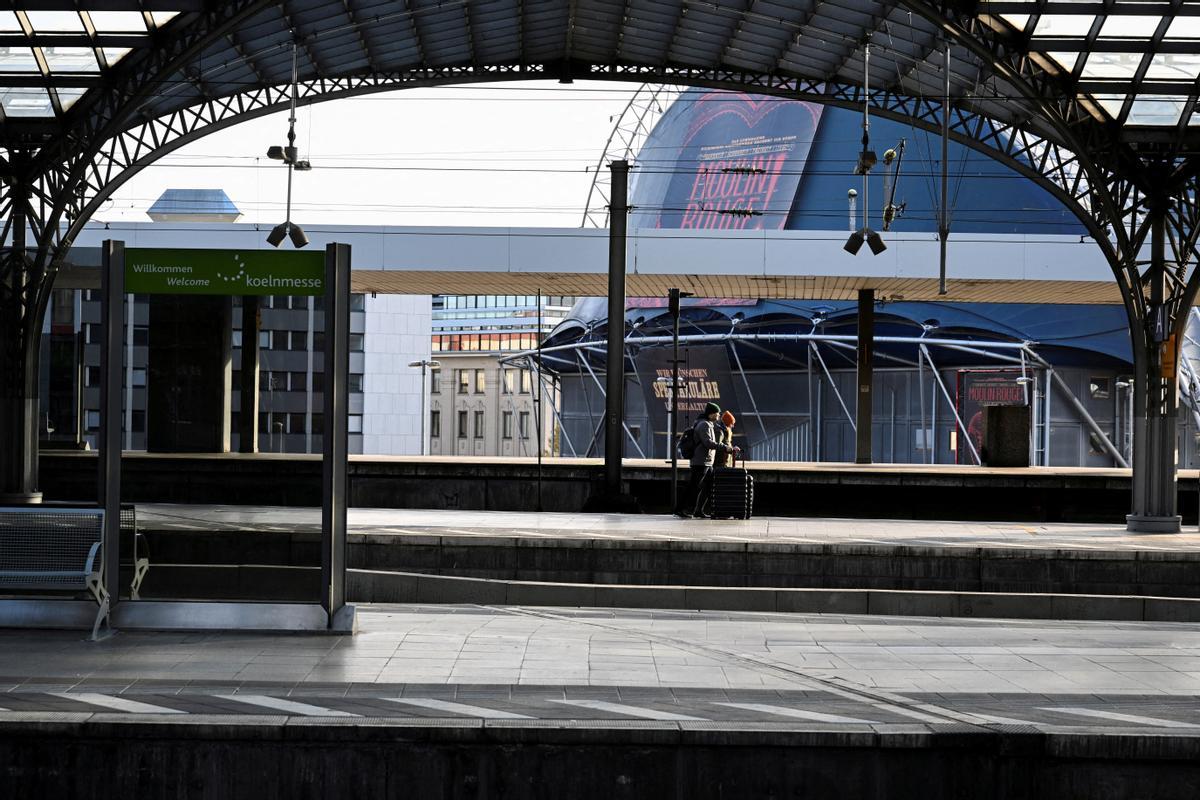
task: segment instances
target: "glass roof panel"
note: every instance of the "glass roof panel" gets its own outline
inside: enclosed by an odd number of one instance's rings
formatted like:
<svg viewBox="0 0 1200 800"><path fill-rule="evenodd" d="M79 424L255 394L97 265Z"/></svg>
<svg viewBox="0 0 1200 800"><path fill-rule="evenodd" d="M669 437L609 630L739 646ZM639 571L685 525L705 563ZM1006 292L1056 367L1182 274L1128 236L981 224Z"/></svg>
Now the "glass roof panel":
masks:
<svg viewBox="0 0 1200 800"><path fill-rule="evenodd" d="M168 11L164 12L156 11L151 14L156 27L161 27L180 13L176 11Z"/></svg>
<svg viewBox="0 0 1200 800"><path fill-rule="evenodd" d="M1081 74L1083 78L1133 79L1143 57L1141 53L1117 53L1093 52L1088 55Z"/></svg>
<svg viewBox="0 0 1200 800"><path fill-rule="evenodd" d="M25 13L35 33L83 33L85 29L79 14L73 11L27 11Z"/></svg>
<svg viewBox="0 0 1200 800"><path fill-rule="evenodd" d="M1193 80L1200 76L1200 54L1159 54L1152 57L1150 65L1144 77L1154 80Z"/></svg>
<svg viewBox="0 0 1200 800"><path fill-rule="evenodd" d="M14 87L0 90L0 105L8 117L48 117L53 116L53 109L48 93L45 89L33 87Z"/></svg>
<svg viewBox="0 0 1200 800"><path fill-rule="evenodd" d="M0 11L0 33L24 32L23 31L15 14L11 11Z"/></svg>
<svg viewBox="0 0 1200 800"><path fill-rule="evenodd" d="M1093 24L1095 17L1087 15L1059 15L1047 14L1040 17L1033 33L1033 37L1081 37L1086 36Z"/></svg>
<svg viewBox="0 0 1200 800"><path fill-rule="evenodd" d="M1113 120L1119 118L1125 99L1125 95L1111 94L1100 94L1091 96Z"/></svg>
<svg viewBox="0 0 1200 800"><path fill-rule="evenodd" d="M120 59L130 52L130 48L121 48L105 47L103 51L104 56L109 66L116 64Z"/></svg>
<svg viewBox="0 0 1200 800"><path fill-rule="evenodd" d="M1186 103L1186 97L1174 96L1143 95L1134 99L1126 124L1133 126L1173 126L1177 124Z"/></svg>
<svg viewBox="0 0 1200 800"><path fill-rule="evenodd" d="M1153 36L1161 20L1160 16L1144 15L1110 15L1106 20L1099 34L1099 38L1104 39L1120 38L1125 39L1148 39Z"/></svg>
<svg viewBox="0 0 1200 800"><path fill-rule="evenodd" d="M1064 71L1071 72L1074 68L1079 54L1074 52L1047 52L1046 55L1055 61Z"/></svg>
<svg viewBox="0 0 1200 800"><path fill-rule="evenodd" d="M1030 18L1030 14L1003 14L999 16L1019 31L1024 31Z"/></svg>
<svg viewBox="0 0 1200 800"><path fill-rule="evenodd" d="M94 52L91 48L83 47L47 47L42 50L51 73L66 72L99 72L99 67Z"/></svg>
<svg viewBox="0 0 1200 800"><path fill-rule="evenodd" d="M27 47L0 47L0 72L9 73L41 73L32 49Z"/></svg>
<svg viewBox="0 0 1200 800"><path fill-rule="evenodd" d="M1167 31L1165 39L1196 39L1200 38L1200 17L1194 16L1178 16L1172 22Z"/></svg>
<svg viewBox="0 0 1200 800"><path fill-rule="evenodd" d="M96 30L100 33L115 33L146 32L145 21L140 12L120 11L89 11L89 15Z"/></svg>
<svg viewBox="0 0 1200 800"><path fill-rule="evenodd" d="M56 89L60 104L65 112L69 110L87 90L81 87L60 87Z"/></svg>

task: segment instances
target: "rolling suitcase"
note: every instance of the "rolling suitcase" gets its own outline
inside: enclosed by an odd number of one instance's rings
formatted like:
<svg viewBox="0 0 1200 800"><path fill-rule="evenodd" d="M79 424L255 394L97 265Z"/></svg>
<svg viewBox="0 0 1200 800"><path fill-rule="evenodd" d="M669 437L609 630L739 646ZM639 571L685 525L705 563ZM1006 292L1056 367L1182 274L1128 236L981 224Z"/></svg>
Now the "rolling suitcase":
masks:
<svg viewBox="0 0 1200 800"><path fill-rule="evenodd" d="M713 518L725 518L750 519L753 513L754 491L754 478L744 467L738 468L735 460L731 460L731 467L714 469L711 499L711 514Z"/></svg>

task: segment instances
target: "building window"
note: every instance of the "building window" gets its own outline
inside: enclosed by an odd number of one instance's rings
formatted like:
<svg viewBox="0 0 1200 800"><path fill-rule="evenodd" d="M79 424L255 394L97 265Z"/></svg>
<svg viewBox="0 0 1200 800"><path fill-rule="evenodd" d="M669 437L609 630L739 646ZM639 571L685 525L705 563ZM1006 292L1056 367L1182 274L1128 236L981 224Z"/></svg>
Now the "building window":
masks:
<svg viewBox="0 0 1200 800"><path fill-rule="evenodd" d="M532 374L530 370L521 370L521 394L530 394L532 389Z"/></svg>
<svg viewBox="0 0 1200 800"><path fill-rule="evenodd" d="M288 349L294 351L303 351L307 349L307 331L290 331L289 338Z"/></svg>
<svg viewBox="0 0 1200 800"><path fill-rule="evenodd" d="M431 394L440 394L440 369L435 368L430 370L430 390Z"/></svg>
<svg viewBox="0 0 1200 800"><path fill-rule="evenodd" d="M457 375L458 389L458 394L465 394L469 393L470 383L470 370L456 370Z"/></svg>
<svg viewBox="0 0 1200 800"><path fill-rule="evenodd" d="M1089 381L1089 393L1093 399L1108 399L1110 396L1110 382L1108 377L1098 377L1092 376Z"/></svg>
<svg viewBox="0 0 1200 800"><path fill-rule="evenodd" d="M349 310L353 312L365 311L365 295L360 293L356 293L351 295L349 305Z"/></svg>
<svg viewBox="0 0 1200 800"><path fill-rule="evenodd" d="M481 439L484 437L484 411L478 410L474 412L474 438Z"/></svg>
<svg viewBox="0 0 1200 800"><path fill-rule="evenodd" d="M512 394L515 390L515 369L508 368L503 370L503 377L502 392L505 394Z"/></svg>
<svg viewBox="0 0 1200 800"><path fill-rule="evenodd" d="M350 373L348 377L348 391L359 393L363 392L364 380L363 374Z"/></svg>
<svg viewBox="0 0 1200 800"><path fill-rule="evenodd" d="M259 331L259 349L270 349L271 345L271 331Z"/></svg>
<svg viewBox="0 0 1200 800"><path fill-rule="evenodd" d="M314 413L312 416L312 429L311 431L313 435L322 435L324 431L323 420L323 414L319 413Z"/></svg>
<svg viewBox="0 0 1200 800"><path fill-rule="evenodd" d="M86 425L88 430L97 430L100 425L100 416L99 411L86 411Z"/></svg>
<svg viewBox="0 0 1200 800"><path fill-rule="evenodd" d="M430 438L440 438L440 410L434 410L430 412Z"/></svg>
<svg viewBox="0 0 1200 800"><path fill-rule="evenodd" d="M85 368L85 385L89 387L95 387L100 385L101 378L100 375L100 367L89 366Z"/></svg>
<svg viewBox="0 0 1200 800"><path fill-rule="evenodd" d="M135 326L133 332L133 344L136 346L147 346L149 343L149 331L148 326ZM238 344L240 347L240 342Z"/></svg>
<svg viewBox="0 0 1200 800"><path fill-rule="evenodd" d="M305 414L301 413L287 413L288 433L293 434L305 434Z"/></svg>
<svg viewBox="0 0 1200 800"><path fill-rule="evenodd" d="M468 424L468 412L464 410L460 410L458 413L458 423L457 434L459 439L466 439L468 436L468 432L467 428Z"/></svg>
<svg viewBox="0 0 1200 800"><path fill-rule="evenodd" d="M486 390L486 374L484 369L476 369L474 372L474 389L476 394L483 394Z"/></svg>
<svg viewBox="0 0 1200 800"><path fill-rule="evenodd" d="M348 339L348 350L351 352L364 352L364 334L358 333L350 333Z"/></svg>
<svg viewBox="0 0 1200 800"><path fill-rule="evenodd" d="M324 385L324 377L323 372L314 372L312 376L312 391L315 393L323 393Z"/></svg>
<svg viewBox="0 0 1200 800"><path fill-rule="evenodd" d="M529 439L529 430L530 412L522 411L519 416L519 434L521 439Z"/></svg>
<svg viewBox="0 0 1200 800"><path fill-rule="evenodd" d="M507 440L512 439L512 432L513 412L509 411L504 411L502 415L502 438Z"/></svg>
<svg viewBox="0 0 1200 800"><path fill-rule="evenodd" d="M132 385L135 387L142 387L146 386L147 372L146 368L134 368L132 371Z"/></svg>
<svg viewBox="0 0 1200 800"><path fill-rule="evenodd" d="M355 434L361 434L363 431L363 419L362 415L350 415L348 418L348 433Z"/></svg>

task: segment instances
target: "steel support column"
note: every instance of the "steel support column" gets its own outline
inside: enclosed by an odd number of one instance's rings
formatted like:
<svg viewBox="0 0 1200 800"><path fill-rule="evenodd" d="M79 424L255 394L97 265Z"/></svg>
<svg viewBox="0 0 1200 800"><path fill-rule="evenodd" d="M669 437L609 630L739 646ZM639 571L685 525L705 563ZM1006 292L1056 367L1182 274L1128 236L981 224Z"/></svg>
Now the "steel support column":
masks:
<svg viewBox="0 0 1200 800"><path fill-rule="evenodd" d="M337 614L345 605L345 583L347 559L347 513L348 412L350 260L350 245L331 243L326 246L324 328L325 333L323 406L324 412L323 449L322 546L321 568L322 604L328 615L330 628L334 627Z"/></svg>
<svg viewBox="0 0 1200 800"><path fill-rule="evenodd" d="M874 289L859 289L858 296L857 360L856 423L856 464L872 464L873 358L874 332Z"/></svg>
<svg viewBox="0 0 1200 800"><path fill-rule="evenodd" d="M29 220L30 187L25 180L16 179L8 189L11 205L10 220L12 243L0 265L0 444L0 504L8 505L41 502L42 496L38 489L38 436L40 336L42 315L37 313L36 296L38 285L27 248L26 233Z"/></svg>
<svg viewBox="0 0 1200 800"><path fill-rule="evenodd" d="M1178 337L1173 336L1166 282L1166 211L1164 202L1154 202L1148 209L1150 217L1151 261L1145 278L1149 286L1148 318L1144 320L1140 330L1132 329L1135 372L1132 490L1132 509L1127 518L1127 530L1141 532L1179 532L1182 519L1177 512L1176 485L1176 443L1178 391L1175 368L1178 351Z"/></svg>
<svg viewBox="0 0 1200 800"><path fill-rule="evenodd" d="M119 551L121 483L122 399L123 370L122 365L125 249L122 241L105 240L102 245L101 288L101 326L103 341L101 349L100 424L98 443L100 452L98 481L99 501L105 510L102 544L103 583L110 598L110 608L115 608L119 598Z"/></svg>
<svg viewBox="0 0 1200 800"><path fill-rule="evenodd" d="M623 448L624 384L624 342L627 200L629 163L625 161L615 161L610 164L612 182L609 245L608 296L608 318L604 431L605 435L605 492L612 498L621 495L621 463Z"/></svg>

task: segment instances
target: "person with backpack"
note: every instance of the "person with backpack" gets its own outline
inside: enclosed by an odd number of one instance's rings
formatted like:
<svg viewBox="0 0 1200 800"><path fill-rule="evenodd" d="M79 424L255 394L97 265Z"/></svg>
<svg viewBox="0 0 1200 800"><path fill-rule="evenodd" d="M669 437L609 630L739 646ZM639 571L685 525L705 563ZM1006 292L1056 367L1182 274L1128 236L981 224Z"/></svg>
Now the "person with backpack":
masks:
<svg viewBox="0 0 1200 800"><path fill-rule="evenodd" d="M706 516L704 509L708 499L715 456L719 450L731 455L737 449L718 441L716 430L716 422L721 412L720 406L710 401L705 407L704 412L681 438L679 446L680 454L689 459L690 469L689 489L687 496L691 500L690 505L682 503L675 513L682 518Z"/></svg>

